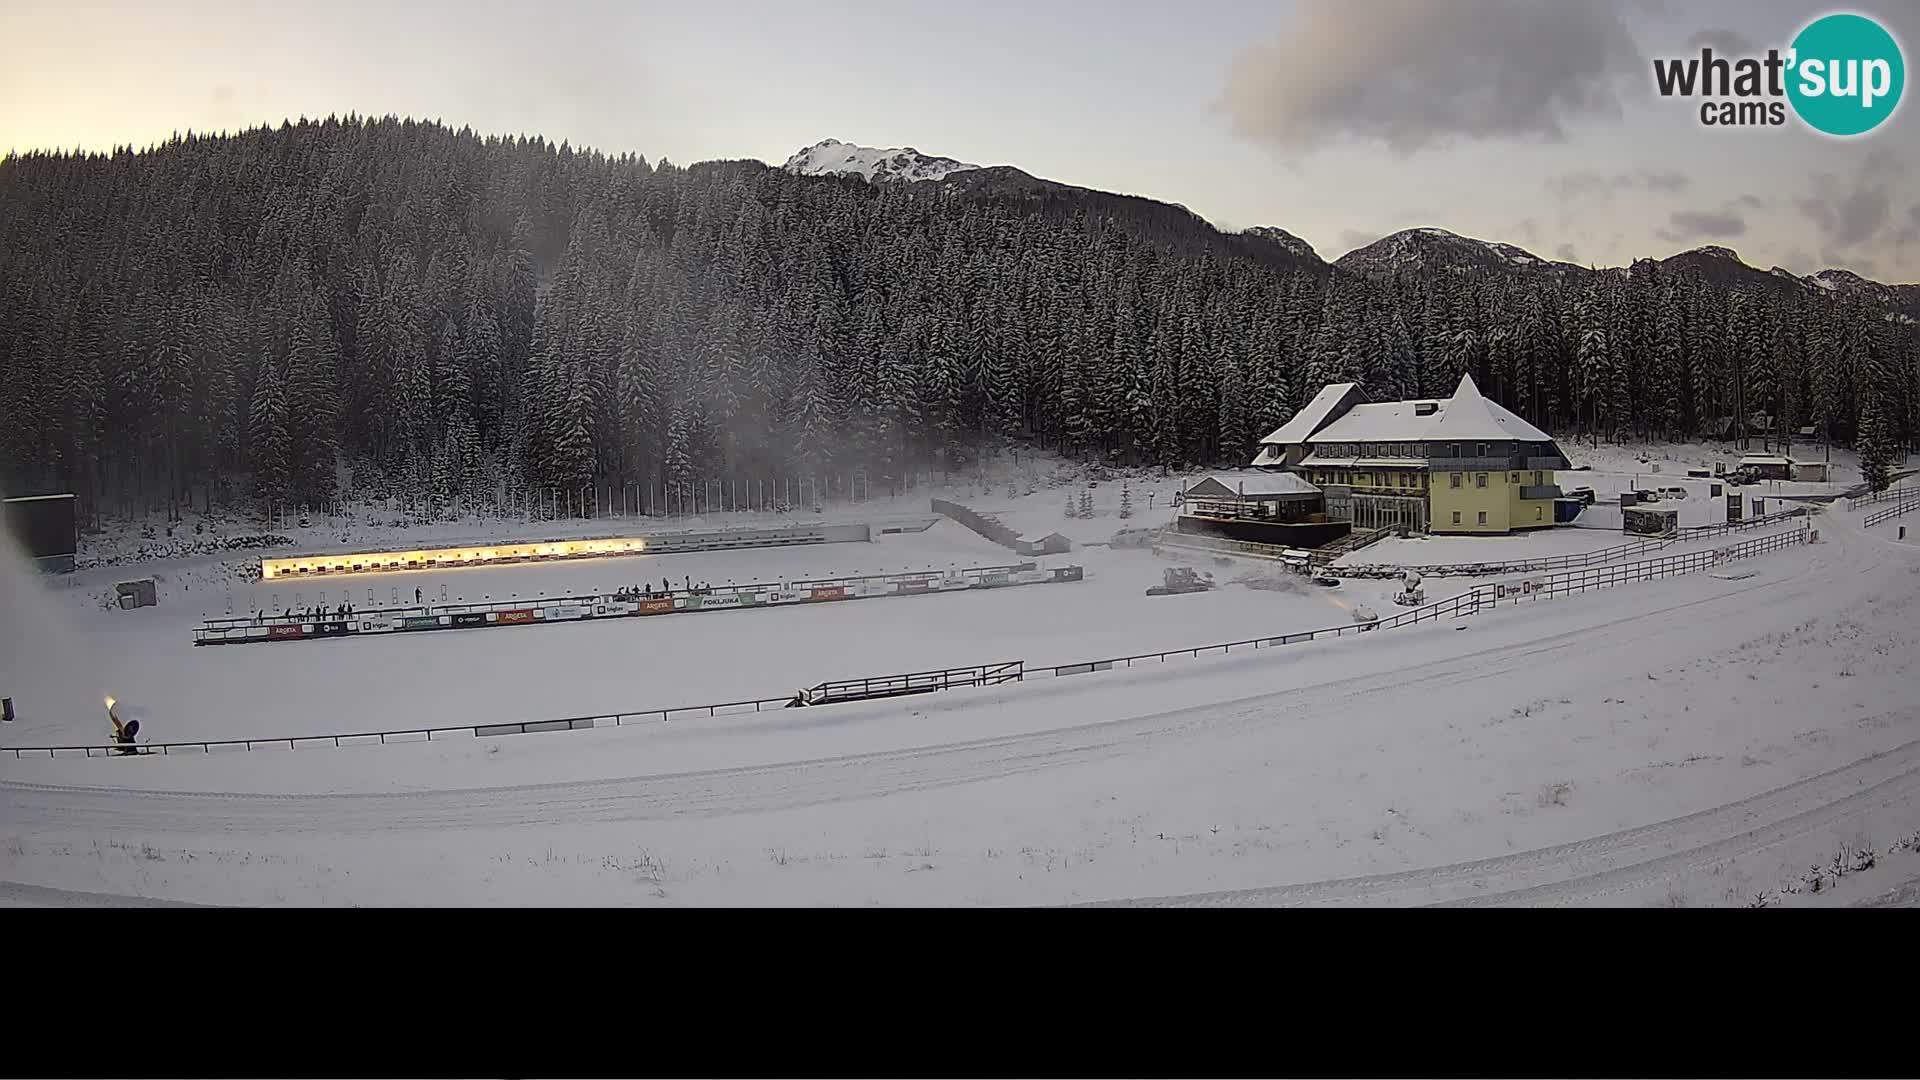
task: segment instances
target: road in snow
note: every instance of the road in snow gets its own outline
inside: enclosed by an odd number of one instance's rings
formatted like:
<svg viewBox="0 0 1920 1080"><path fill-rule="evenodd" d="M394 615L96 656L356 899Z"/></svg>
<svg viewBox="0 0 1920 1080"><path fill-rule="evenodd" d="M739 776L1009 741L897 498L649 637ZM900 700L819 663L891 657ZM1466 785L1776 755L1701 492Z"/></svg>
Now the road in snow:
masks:
<svg viewBox="0 0 1920 1080"><path fill-rule="evenodd" d="M1181 895L1195 902L1525 902L1736 903L1851 840L1913 829L1914 682L1920 569L1909 548L1824 522L1825 543L1737 565L1740 581L1700 574L1361 638L889 703L651 727L402 747L147 760L7 762L0 766L1 878L45 888L226 903L1054 903Z"/></svg>

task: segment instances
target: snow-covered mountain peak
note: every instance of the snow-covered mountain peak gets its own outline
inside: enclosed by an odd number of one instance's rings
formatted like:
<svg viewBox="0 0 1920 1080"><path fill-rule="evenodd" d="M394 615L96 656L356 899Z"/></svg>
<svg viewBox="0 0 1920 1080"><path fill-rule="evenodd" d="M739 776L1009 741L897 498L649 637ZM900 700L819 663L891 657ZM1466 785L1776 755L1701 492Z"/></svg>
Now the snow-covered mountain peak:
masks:
<svg viewBox="0 0 1920 1080"><path fill-rule="evenodd" d="M1852 271L1843 269L1824 269L1813 275L1812 280L1817 286L1830 290L1838 288L1856 288L1876 286L1878 283L1871 281Z"/></svg>
<svg viewBox="0 0 1920 1080"><path fill-rule="evenodd" d="M1553 264L1517 246L1468 238L1441 228L1423 227L1397 232L1342 256L1335 264L1340 268L1362 273L1383 273L1401 270L1523 270L1547 268Z"/></svg>
<svg viewBox="0 0 1920 1080"><path fill-rule="evenodd" d="M1697 255L1720 258L1744 264L1737 252L1730 248L1719 245L1704 245L1682 253L1684 255Z"/></svg>
<svg viewBox="0 0 1920 1080"><path fill-rule="evenodd" d="M906 181L939 180L953 173L974 170L981 167L953 159L925 154L911 147L878 149L827 139L801 150L788 159L783 167L786 171L801 175L856 175L871 182L898 180Z"/></svg>
<svg viewBox="0 0 1920 1080"><path fill-rule="evenodd" d="M1276 244L1294 255L1310 259L1318 259L1317 253L1311 244L1284 229L1268 226L1256 226L1244 230L1244 234Z"/></svg>

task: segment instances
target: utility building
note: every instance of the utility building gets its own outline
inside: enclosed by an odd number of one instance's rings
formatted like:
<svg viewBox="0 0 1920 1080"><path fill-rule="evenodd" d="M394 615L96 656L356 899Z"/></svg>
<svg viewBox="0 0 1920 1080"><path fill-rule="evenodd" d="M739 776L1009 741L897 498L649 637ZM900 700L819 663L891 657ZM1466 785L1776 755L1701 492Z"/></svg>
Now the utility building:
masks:
<svg viewBox="0 0 1920 1080"><path fill-rule="evenodd" d="M1297 474L1324 492L1327 518L1365 529L1393 526L1437 534L1494 534L1555 525L1554 500L1561 495L1554 474L1569 464L1550 436L1480 394L1470 376L1463 375L1452 398L1364 404L1354 383L1325 386L1301 413L1264 439L1252 465Z"/></svg>

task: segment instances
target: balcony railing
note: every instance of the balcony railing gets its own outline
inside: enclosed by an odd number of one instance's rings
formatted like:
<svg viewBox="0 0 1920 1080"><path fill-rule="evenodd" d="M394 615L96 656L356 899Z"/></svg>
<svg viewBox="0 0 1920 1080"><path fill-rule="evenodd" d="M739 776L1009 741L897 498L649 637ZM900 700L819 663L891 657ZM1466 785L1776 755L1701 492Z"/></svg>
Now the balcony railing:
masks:
<svg viewBox="0 0 1920 1080"><path fill-rule="evenodd" d="M1539 485L1526 485L1521 487L1520 496L1523 500L1543 500L1560 498L1562 494L1560 486L1556 484L1543 484Z"/></svg>
<svg viewBox="0 0 1920 1080"><path fill-rule="evenodd" d="M1433 472L1503 472L1516 471L1518 467L1516 458L1506 457L1459 457L1455 458L1429 458L1428 463L1429 470Z"/></svg>
<svg viewBox="0 0 1920 1080"><path fill-rule="evenodd" d="M1544 457L1528 457L1524 459L1526 470L1563 470L1571 468L1568 462L1564 457L1554 456L1546 456Z"/></svg>

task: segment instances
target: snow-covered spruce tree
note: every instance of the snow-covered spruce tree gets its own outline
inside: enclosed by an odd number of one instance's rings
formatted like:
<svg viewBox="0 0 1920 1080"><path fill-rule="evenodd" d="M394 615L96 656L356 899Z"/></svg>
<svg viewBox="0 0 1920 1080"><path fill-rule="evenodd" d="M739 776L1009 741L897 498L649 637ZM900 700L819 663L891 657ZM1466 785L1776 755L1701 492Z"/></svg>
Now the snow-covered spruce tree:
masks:
<svg viewBox="0 0 1920 1080"><path fill-rule="evenodd" d="M1132 500L1130 488L1123 484L1120 497L1118 516L1122 519L1126 519L1132 517Z"/></svg>
<svg viewBox="0 0 1920 1080"><path fill-rule="evenodd" d="M1859 453L1862 476L1871 491L1878 492L1886 489L1890 483L1894 451L1879 393L1869 393L1863 403L1860 415Z"/></svg>

